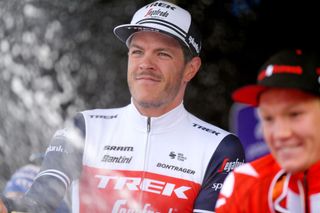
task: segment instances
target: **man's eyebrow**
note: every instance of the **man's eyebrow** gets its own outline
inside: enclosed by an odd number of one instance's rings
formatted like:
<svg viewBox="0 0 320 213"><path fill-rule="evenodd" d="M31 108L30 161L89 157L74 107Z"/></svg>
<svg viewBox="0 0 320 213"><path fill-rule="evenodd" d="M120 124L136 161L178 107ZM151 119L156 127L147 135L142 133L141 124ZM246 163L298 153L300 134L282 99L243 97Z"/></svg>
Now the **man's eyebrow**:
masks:
<svg viewBox="0 0 320 213"><path fill-rule="evenodd" d="M143 49L140 45L135 44L131 44L130 43L129 48L133 48L132 47L134 48Z"/></svg>
<svg viewBox="0 0 320 213"><path fill-rule="evenodd" d="M168 47L168 48L161 47L157 48L153 51L159 52L160 51L165 51L170 52L171 50L170 49L172 48ZM143 47L137 44L130 44L129 48L134 48L143 49Z"/></svg>

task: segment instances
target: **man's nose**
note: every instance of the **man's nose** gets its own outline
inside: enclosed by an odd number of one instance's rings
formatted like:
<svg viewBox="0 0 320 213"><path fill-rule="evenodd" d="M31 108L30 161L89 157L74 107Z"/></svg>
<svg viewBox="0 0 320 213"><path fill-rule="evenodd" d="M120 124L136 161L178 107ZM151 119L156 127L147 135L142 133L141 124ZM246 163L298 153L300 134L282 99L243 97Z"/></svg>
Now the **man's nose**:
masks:
<svg viewBox="0 0 320 213"><path fill-rule="evenodd" d="M273 132L273 136L277 139L279 140L288 138L290 137L292 133L289 121L283 120L277 120L274 126Z"/></svg>
<svg viewBox="0 0 320 213"><path fill-rule="evenodd" d="M155 65L154 64L154 59L152 55L150 54L143 54L145 55L141 58L139 66L140 69L154 69Z"/></svg>

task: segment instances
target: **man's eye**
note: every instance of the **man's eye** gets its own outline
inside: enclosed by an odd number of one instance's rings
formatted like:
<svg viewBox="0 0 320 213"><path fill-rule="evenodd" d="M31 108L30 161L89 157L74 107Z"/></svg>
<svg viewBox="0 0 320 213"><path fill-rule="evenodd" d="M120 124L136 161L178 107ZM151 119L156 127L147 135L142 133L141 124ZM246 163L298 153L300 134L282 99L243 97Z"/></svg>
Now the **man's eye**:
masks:
<svg viewBox="0 0 320 213"><path fill-rule="evenodd" d="M159 56L163 57L167 57L171 58L171 55L165 52L159 52Z"/></svg>
<svg viewBox="0 0 320 213"><path fill-rule="evenodd" d="M290 112L289 115L291 118L295 118L303 114L301 113L303 112L299 112L297 111L295 112Z"/></svg>
<svg viewBox="0 0 320 213"><path fill-rule="evenodd" d="M130 55L138 55L142 54L142 51L140 50L131 50L130 53Z"/></svg>
<svg viewBox="0 0 320 213"><path fill-rule="evenodd" d="M273 120L274 119L270 116L262 116L261 119L263 122L268 123L272 122Z"/></svg>

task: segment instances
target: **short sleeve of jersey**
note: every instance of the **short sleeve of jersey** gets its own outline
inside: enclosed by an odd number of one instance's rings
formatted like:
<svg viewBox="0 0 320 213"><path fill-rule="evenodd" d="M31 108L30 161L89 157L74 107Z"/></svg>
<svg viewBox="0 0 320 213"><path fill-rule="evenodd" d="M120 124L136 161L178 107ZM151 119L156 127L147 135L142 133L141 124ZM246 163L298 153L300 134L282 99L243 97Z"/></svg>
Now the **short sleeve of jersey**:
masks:
<svg viewBox="0 0 320 213"><path fill-rule="evenodd" d="M245 157L244 150L240 141L235 135L230 134L223 139L220 143L213 155L211 159L207 168L200 192L196 200L194 207L194 212L214 212L215 205L217 200L224 181L227 176L232 170L241 165L245 162Z"/></svg>

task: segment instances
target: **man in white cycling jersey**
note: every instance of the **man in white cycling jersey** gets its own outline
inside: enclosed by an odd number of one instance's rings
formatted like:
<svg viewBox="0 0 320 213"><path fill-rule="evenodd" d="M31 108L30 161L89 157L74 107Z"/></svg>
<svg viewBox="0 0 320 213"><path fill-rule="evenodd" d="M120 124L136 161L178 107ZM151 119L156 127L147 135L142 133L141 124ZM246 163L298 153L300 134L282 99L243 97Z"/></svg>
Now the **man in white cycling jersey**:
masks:
<svg viewBox="0 0 320 213"><path fill-rule="evenodd" d="M72 204L73 212L213 212L216 200L226 175L237 166L244 163L244 153L241 143L235 135L203 121L186 111L183 105L183 98L188 82L196 75L201 65L200 53L201 47L201 35L192 20L190 13L177 5L164 1L156 1L141 8L134 15L130 24L121 25L114 28L114 34L128 46L128 65L127 76L131 97L131 103L125 107L112 109L99 109L84 111L76 116L73 126L57 131L47 151L41 170L30 189L20 201L3 198L2 212L17 210L22 211L49 212L56 208L68 188L72 186Z"/></svg>

